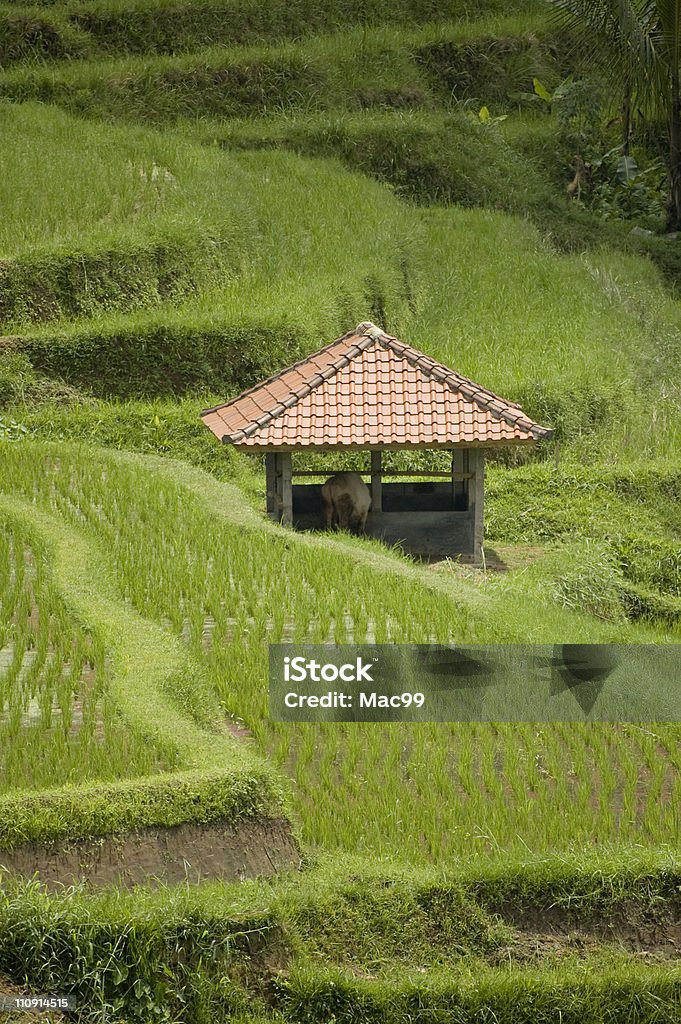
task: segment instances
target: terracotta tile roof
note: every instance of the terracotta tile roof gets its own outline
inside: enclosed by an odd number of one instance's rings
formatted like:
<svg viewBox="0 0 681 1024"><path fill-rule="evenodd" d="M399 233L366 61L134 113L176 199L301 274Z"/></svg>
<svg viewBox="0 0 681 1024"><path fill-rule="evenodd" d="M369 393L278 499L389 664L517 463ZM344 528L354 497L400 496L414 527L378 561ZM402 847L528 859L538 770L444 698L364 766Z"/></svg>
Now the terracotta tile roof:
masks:
<svg viewBox="0 0 681 1024"><path fill-rule="evenodd" d="M490 445L529 441L552 436L552 431L531 421L518 405L502 398L389 335L367 322L320 350L227 403L201 413L204 422L220 440L240 446L267 450L321 447L450 447L457 444Z"/></svg>

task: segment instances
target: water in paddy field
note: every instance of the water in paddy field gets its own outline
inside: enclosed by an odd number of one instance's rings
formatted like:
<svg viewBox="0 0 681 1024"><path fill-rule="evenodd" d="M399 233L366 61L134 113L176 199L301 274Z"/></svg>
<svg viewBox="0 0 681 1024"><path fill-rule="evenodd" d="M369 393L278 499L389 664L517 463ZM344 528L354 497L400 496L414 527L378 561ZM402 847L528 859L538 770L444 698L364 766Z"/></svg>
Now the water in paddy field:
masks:
<svg viewBox="0 0 681 1024"><path fill-rule="evenodd" d="M31 697L19 720L21 728L40 727L45 729L45 715L44 710L39 700ZM81 729L84 723L84 705L82 700L75 698L70 708L68 733L74 735ZM63 709L54 696L49 712L50 728L57 729L61 727L64 717ZM95 735L101 739L104 735L103 706L99 701L95 709L96 723ZM9 711L3 711L0 715L0 726L11 723L11 715Z"/></svg>
<svg viewBox="0 0 681 1024"><path fill-rule="evenodd" d="M269 641L273 643L293 643L296 636L296 628L294 622L289 620L285 622L279 636L275 635L275 622L271 618L266 621L266 629ZM209 650L215 642L215 632L217 624L213 617L207 616L204 621L202 633L202 645L205 650ZM225 642L230 642L235 639L235 632L240 621L233 617L225 619L226 628L224 635ZM346 643L354 643L354 621L350 615L346 614L343 620L343 629L347 637ZM366 643L375 643L376 633L375 621L369 619L366 628ZM317 621L313 620L309 625L302 642L309 642L316 635ZM332 620L326 639L319 642L329 644L335 644L336 623ZM183 637L186 642L190 642L191 633L189 621L185 620L183 627ZM255 619L249 619L246 623L247 628L255 626ZM243 629L243 619L239 627Z"/></svg>
<svg viewBox="0 0 681 1024"><path fill-rule="evenodd" d="M68 721L68 732L74 736L83 725L85 699L74 692L68 712L65 716L63 702L56 691L51 694L51 703L46 707L45 698L39 696L40 680L34 681L32 688L35 693L27 698L22 685L37 657L37 652L34 648L25 652L10 692L3 694L9 672L14 664L15 645L11 643L0 649L0 726L12 724L18 728L45 727L48 721L50 730L61 728L66 717ZM103 701L96 701L94 710L95 736L100 739L104 736L104 714ZM67 680L71 671L71 665L66 663L62 667L62 677ZM87 679L88 671L83 671L82 678L84 687L90 686L92 680ZM19 706L22 713L16 714Z"/></svg>
<svg viewBox="0 0 681 1024"><path fill-rule="evenodd" d="M0 683L3 677L7 672L12 663L14 656L14 645L8 645L0 650ZM25 654L22 666L22 672L24 667L28 668L35 655L35 651L30 651Z"/></svg>

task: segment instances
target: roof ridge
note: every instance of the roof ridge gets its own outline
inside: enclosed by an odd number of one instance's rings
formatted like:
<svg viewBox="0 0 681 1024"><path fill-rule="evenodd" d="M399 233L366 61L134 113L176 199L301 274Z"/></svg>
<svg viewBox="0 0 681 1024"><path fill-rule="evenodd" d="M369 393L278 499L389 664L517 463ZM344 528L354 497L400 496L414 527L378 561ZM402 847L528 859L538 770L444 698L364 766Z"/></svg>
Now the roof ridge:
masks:
<svg viewBox="0 0 681 1024"><path fill-rule="evenodd" d="M355 328L315 352L303 357L284 369L259 382L228 401L202 411L199 415L203 416L224 409L272 383L279 379L285 374L307 363L312 359L326 352L342 342L349 339L357 334L357 328ZM358 326L365 326L364 323Z"/></svg>
<svg viewBox="0 0 681 1024"><path fill-rule="evenodd" d="M389 348L401 358L405 358L409 363L460 393L470 401L513 426L521 426L537 437L545 436L546 431L533 422L524 412L519 404L502 398L489 390L412 347L370 324L372 330L368 332L381 347Z"/></svg>

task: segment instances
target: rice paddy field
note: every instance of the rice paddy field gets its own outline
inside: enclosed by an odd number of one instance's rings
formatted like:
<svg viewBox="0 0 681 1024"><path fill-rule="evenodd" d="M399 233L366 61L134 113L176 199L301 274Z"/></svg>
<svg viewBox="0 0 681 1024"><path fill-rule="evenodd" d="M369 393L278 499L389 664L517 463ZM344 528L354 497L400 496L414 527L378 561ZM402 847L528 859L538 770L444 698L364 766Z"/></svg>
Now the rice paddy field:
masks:
<svg viewBox="0 0 681 1024"><path fill-rule="evenodd" d="M628 644L636 659L655 644L664 676L640 675L646 693L676 685L676 653L681 642L681 327L678 240L664 236L659 195L620 217L564 195L572 173L559 106L541 95L588 73L542 2L262 3L258 0L52 0L0 6L0 813L0 861L30 849L49 859L94 842L113 855L131 836L286 826L300 855L290 870L239 881L141 887L56 886L0 868L0 995L72 992L78 1021L199 1024L674 1024L681 1019L681 723L619 720L522 722L304 723L274 721L267 710L269 644ZM368 539L292 532L266 520L263 464L215 442L198 415L367 320L521 405L534 420L555 427L556 441L488 462L484 569L420 561ZM617 105L600 91L599 129L603 152L617 145ZM394 469L427 469L414 452L389 458ZM654 164L650 135L634 141L637 161ZM335 454L333 467L365 468L356 455ZM299 464L325 474L329 461L316 454ZM613 207L625 203L612 182L603 191Z"/></svg>
<svg viewBox="0 0 681 1024"><path fill-rule="evenodd" d="M331 887L325 898L337 903L345 863L357 889L350 914L384 885L425 885L420 872L436 869L448 885L487 886L485 900L493 902L518 873L534 866L516 903L537 903L536 886L549 898L567 864L582 885L614 886L613 900L646 900L641 875L674 878L673 855L679 827L679 728L677 724L350 724L302 725L270 722L267 713L267 643L284 641L477 642L577 640L664 642L672 638L649 626L595 620L555 604L546 609L541 587L533 588L522 572L486 587L450 574L431 573L374 544L299 536L265 523L237 488L181 463L73 445L27 442L4 444L1 482L7 511L22 512L26 527L9 530L5 558L11 594L7 631L17 650L48 648L43 662L60 664L35 623L42 621L62 635L69 605L88 617L49 541L58 521L75 551L78 542L98 551L98 577L89 584L90 606L101 588L107 602L91 620L91 663L107 659L97 647L122 628L119 616L133 614L147 633L125 632L137 646L135 683L169 668L157 643L183 650L183 678L173 684L181 707L209 733L193 733L183 749L177 720L170 732L179 741L174 764L151 758L149 742L140 743L139 694L132 696L110 678L108 696L118 700L119 730L95 721L82 727L92 749L62 750L66 724L51 710L24 726L42 677L14 652L2 684L15 679L10 737L16 774L5 789L16 808L19 788L44 786L48 778L21 779L21 765L35 765L37 741L72 779L131 777L177 778L188 753L220 742L216 725L234 718L254 736L244 750L230 749L230 758L253 757L253 745L289 781L291 810L318 876L314 886ZM400 959L394 947L391 901L379 913L370 952L354 951L340 907L330 931L308 921L324 915L316 887L310 908L292 889L275 915L287 932L303 939L305 949L281 996L293 1016L315 1013L320 991L340 985L352 1016L364 1013L366 999L343 974L345 962L381 962L374 999L406 999L391 976ZM443 974L430 978L422 1000L463 998L466 971L480 958L485 971L508 942L514 971L523 949L492 915L489 925L503 930L480 949L465 935L454 963L436 961ZM589 970L601 964L622 999L620 977L632 981L628 954L599 940L588 955ZM238 897L217 889L217 916L250 913L273 898L272 890L248 889ZM551 975L546 1013L568 1004L560 993L570 972L586 969L579 956L576 963L539 963ZM484 912L476 906L448 908L442 921L417 924L414 942L424 941L420 929L461 927L468 914ZM667 959L652 988L665 1007L675 1000L675 975ZM77 689L72 671L57 697L72 731ZM336 943L323 962L341 964L341 974L321 974L316 944ZM74 896L75 927L84 942L88 897ZM119 927L128 910L112 904L103 914L110 927ZM151 694L167 738L169 716L162 693ZM29 888L4 909L8 923L15 908L35 898ZM42 562L25 539L44 535ZM59 904L51 904L41 927L52 929ZM71 658L81 668L84 656L69 634ZM104 982L89 998L107 1001ZM523 589L522 611L508 614ZM644 976L641 992L651 993L651 978ZM520 970L518 992L531 978ZM502 998L493 983L490 1006ZM163 913L156 895L153 913ZM588 1000L603 998L589 988ZM555 862L557 836L562 858Z"/></svg>
<svg viewBox="0 0 681 1024"><path fill-rule="evenodd" d="M137 742L117 716L108 695L106 653L95 645L94 637L72 620L64 603L45 579L45 553L35 549L19 524L4 523L2 542L3 643L0 658L2 669L2 708L0 731L3 754L2 792L28 788L37 789L61 783L96 778L128 777L160 769L160 757L143 743Z"/></svg>
<svg viewBox="0 0 681 1024"><path fill-rule="evenodd" d="M467 584L435 577L430 584L419 578L419 570L373 548L365 562L362 547L296 538L262 524L235 488L224 489L199 473L178 479L162 464L51 445L47 449L28 443L11 446L3 462L3 486L65 518L73 528L87 529L101 549L117 553L110 567L123 601L183 640L224 711L244 721L262 752L295 782L294 799L307 841L323 848L444 865L476 848L477 855L549 854L560 832L567 852L586 849L592 841L607 845L672 843L679 830L679 729L678 725L549 724L296 724L271 722L267 710L267 644L284 642L385 643L518 642L528 637L542 643L584 639L629 642L664 640L664 634L623 623L593 627L589 621L557 606L539 622L540 593L527 588L523 617L504 616L503 606L516 603L512 581L483 595Z"/></svg>

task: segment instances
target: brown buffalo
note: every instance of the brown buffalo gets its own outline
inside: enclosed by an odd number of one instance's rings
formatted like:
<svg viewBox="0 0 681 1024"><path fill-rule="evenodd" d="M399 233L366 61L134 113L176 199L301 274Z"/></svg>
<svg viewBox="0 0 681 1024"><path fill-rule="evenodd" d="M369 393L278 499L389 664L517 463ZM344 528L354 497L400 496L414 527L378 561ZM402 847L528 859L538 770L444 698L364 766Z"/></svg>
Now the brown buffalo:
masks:
<svg viewBox="0 0 681 1024"><path fill-rule="evenodd" d="M357 472L342 472L334 475L322 485L321 492L323 510L326 529L335 528L345 529L357 534L365 532L367 517L371 503L371 493Z"/></svg>

